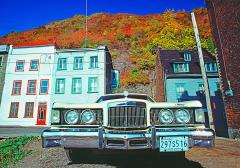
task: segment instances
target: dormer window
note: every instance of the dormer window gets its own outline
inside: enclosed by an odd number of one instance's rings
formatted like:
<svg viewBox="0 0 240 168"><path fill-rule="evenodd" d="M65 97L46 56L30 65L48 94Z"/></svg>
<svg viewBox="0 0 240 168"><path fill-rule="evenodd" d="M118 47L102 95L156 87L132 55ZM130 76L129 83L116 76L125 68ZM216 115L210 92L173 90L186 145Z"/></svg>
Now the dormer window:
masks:
<svg viewBox="0 0 240 168"><path fill-rule="evenodd" d="M205 63L205 66L206 72L217 72L218 71L217 68L217 64L215 63Z"/></svg>
<svg viewBox="0 0 240 168"><path fill-rule="evenodd" d="M191 61L191 54L189 53L184 53L184 61Z"/></svg>
<svg viewBox="0 0 240 168"><path fill-rule="evenodd" d="M189 72L189 63L174 63L173 66L174 73L185 73Z"/></svg>

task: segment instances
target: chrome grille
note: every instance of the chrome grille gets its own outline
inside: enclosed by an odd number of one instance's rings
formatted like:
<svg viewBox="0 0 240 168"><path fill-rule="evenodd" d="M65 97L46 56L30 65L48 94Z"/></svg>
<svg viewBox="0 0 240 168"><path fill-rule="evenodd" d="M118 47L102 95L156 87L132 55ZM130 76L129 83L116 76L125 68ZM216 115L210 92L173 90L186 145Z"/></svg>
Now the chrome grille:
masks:
<svg viewBox="0 0 240 168"><path fill-rule="evenodd" d="M137 128L146 127L146 107L138 106L119 106L115 107L109 107L109 113L108 126L112 127L127 128Z"/></svg>

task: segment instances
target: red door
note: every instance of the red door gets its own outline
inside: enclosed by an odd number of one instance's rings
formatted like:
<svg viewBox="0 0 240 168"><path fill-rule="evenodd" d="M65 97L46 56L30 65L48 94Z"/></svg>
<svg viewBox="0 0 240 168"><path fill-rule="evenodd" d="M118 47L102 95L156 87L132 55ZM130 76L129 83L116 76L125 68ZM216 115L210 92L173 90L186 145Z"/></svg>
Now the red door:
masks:
<svg viewBox="0 0 240 168"><path fill-rule="evenodd" d="M46 125L46 116L47 104L45 103L39 103L38 106L38 110L37 121L36 125Z"/></svg>

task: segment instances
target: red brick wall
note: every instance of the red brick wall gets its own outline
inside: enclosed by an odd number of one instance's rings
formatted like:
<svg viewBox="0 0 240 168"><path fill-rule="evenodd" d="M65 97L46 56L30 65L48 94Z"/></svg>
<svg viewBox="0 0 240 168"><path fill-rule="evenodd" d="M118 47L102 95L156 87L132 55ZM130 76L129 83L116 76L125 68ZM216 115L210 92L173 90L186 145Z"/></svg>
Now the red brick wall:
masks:
<svg viewBox="0 0 240 168"><path fill-rule="evenodd" d="M240 0L206 0L210 20L214 39L217 48L219 69L221 85L221 88L224 96L224 100L229 131L231 138L234 131L238 130L240 127ZM229 80L234 94L233 96L226 96L225 92L229 89L228 82Z"/></svg>
<svg viewBox="0 0 240 168"><path fill-rule="evenodd" d="M155 71L156 75L156 97L153 98L158 102L165 102L165 75L162 64L160 60L160 49L158 49L157 54L157 63Z"/></svg>

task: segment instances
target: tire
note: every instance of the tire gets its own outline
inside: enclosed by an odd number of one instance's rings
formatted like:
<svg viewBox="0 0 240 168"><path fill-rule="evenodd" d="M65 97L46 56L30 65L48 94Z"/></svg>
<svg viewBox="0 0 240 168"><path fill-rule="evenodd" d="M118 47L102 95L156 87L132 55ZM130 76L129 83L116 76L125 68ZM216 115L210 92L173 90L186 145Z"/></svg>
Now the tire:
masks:
<svg viewBox="0 0 240 168"><path fill-rule="evenodd" d="M88 156L88 151L79 149L71 148L65 148L66 155L69 161L74 163L83 162L85 161L83 160L86 160Z"/></svg>

